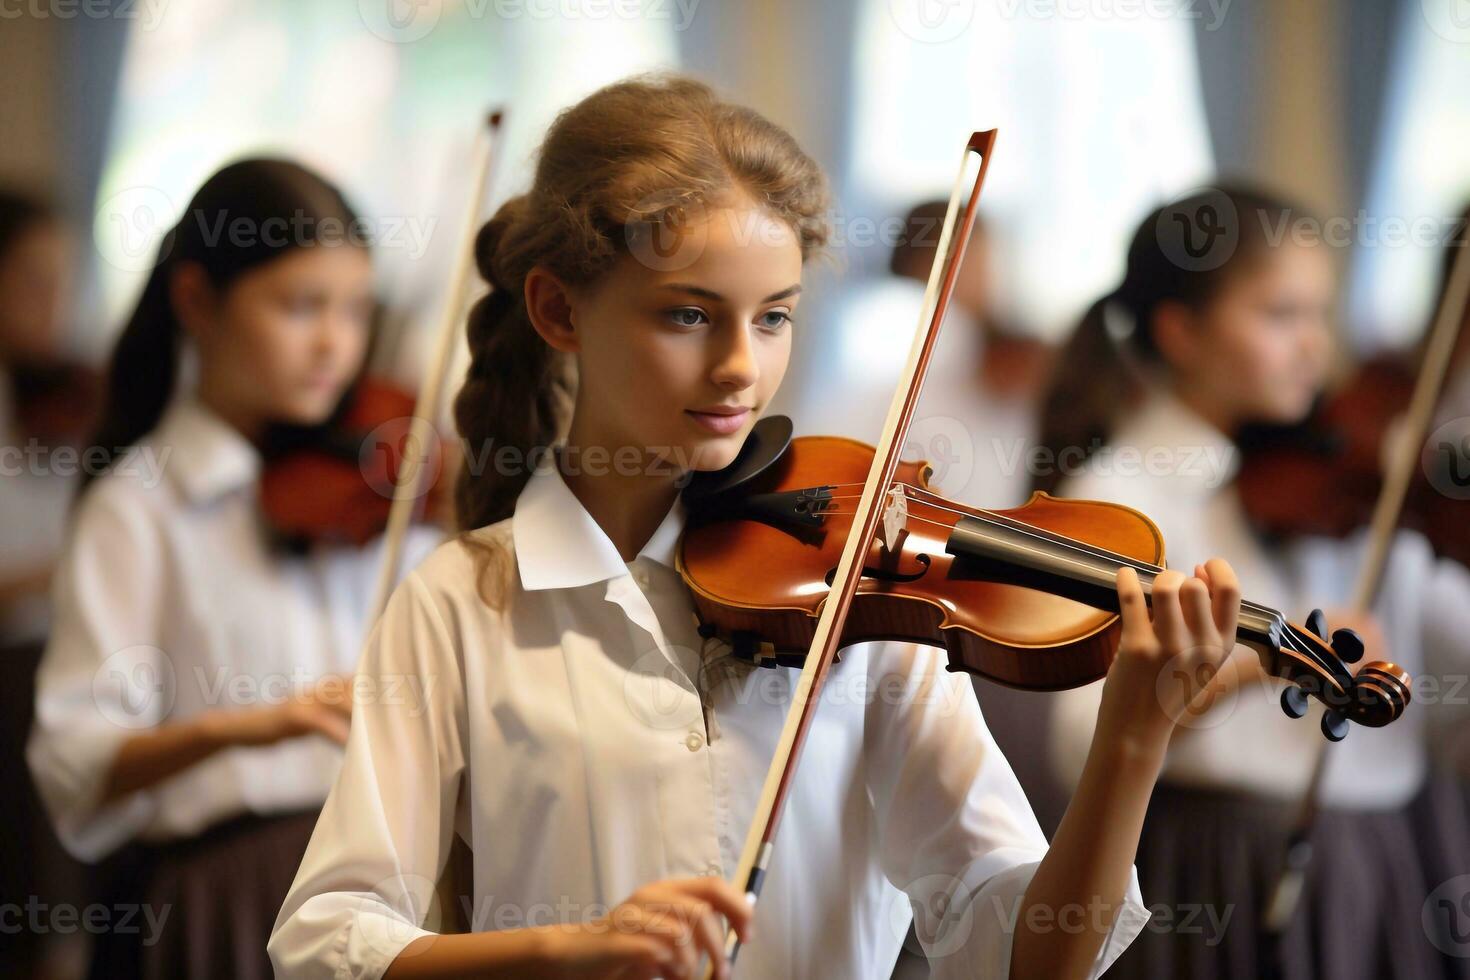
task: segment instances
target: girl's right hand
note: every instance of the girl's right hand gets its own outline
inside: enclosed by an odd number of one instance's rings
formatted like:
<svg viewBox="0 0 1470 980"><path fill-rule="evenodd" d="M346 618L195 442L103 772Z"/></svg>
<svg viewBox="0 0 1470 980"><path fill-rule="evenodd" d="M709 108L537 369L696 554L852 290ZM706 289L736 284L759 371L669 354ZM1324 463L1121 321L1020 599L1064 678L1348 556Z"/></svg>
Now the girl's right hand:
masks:
<svg viewBox="0 0 1470 980"><path fill-rule="evenodd" d="M328 677L320 679L311 691L296 695L284 702L224 711L213 716L210 721L217 735L227 744L238 746L264 746L307 735L322 735L339 744L346 744L351 712L351 699L344 694L343 678Z"/></svg>
<svg viewBox="0 0 1470 980"><path fill-rule="evenodd" d="M742 943L750 940L753 909L741 892L721 878L708 876L655 882L642 887L604 917L579 925L544 927L549 976L565 980L589 980L605 978L620 980L697 980L695 972L703 953L711 957L717 979L730 976L724 950L725 930L720 920L721 915L734 927Z"/></svg>

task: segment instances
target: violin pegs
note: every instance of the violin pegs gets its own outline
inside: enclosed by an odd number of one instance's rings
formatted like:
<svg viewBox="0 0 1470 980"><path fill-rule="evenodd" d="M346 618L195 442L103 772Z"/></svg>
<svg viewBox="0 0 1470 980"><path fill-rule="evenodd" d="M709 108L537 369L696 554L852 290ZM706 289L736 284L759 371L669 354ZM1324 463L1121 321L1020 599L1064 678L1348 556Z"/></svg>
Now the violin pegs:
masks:
<svg viewBox="0 0 1470 980"><path fill-rule="evenodd" d="M1346 663L1357 663L1363 656L1365 649L1364 643L1357 632L1349 628L1341 628L1333 632L1331 640L1332 647L1339 659Z"/></svg>
<svg viewBox="0 0 1470 980"><path fill-rule="evenodd" d="M1347 720L1341 713L1330 709L1324 712L1321 723L1322 731L1325 737L1334 742L1339 742L1344 739L1348 731L1349 724Z"/></svg>
<svg viewBox="0 0 1470 980"><path fill-rule="evenodd" d="M1321 609L1313 609L1307 618L1305 624L1308 630L1321 638L1326 638L1328 635L1328 626L1325 615Z"/></svg>
<svg viewBox="0 0 1470 980"><path fill-rule="evenodd" d="M1293 685L1283 689L1281 697L1281 708L1287 716L1294 719L1300 719L1306 714L1308 705L1308 697L1302 689Z"/></svg>

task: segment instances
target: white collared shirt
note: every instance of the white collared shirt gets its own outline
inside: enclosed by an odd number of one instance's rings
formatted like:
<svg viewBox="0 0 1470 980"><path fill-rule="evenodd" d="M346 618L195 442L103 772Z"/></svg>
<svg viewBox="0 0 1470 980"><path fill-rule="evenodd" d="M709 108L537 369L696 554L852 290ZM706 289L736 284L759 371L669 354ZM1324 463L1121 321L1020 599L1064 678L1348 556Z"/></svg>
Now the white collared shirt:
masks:
<svg viewBox="0 0 1470 980"><path fill-rule="evenodd" d="M1103 454L1061 487L1064 496L1120 502L1144 512L1163 532L1168 565L1186 572L1214 555L1226 558L1237 572L1245 598L1279 609L1291 622L1302 623L1313 607L1348 607L1366 551L1366 531L1346 539L1304 538L1286 547L1269 547L1252 529L1233 481L1239 456L1230 440L1171 395L1157 391L1120 427ZM1411 673L1417 692L1405 714L1384 729L1353 726L1345 742L1331 749L1320 798L1327 805L1348 808L1390 808L1406 802L1422 783L1426 769L1426 732L1432 719L1466 697L1462 680L1470 659L1470 572L1456 563L1436 558L1423 536L1401 530L1395 537L1375 614L1384 633L1388 656L1370 651L1365 660L1388 659ZM1251 685L1175 731L1161 778L1173 784L1231 789L1286 800L1301 798L1322 742L1319 703L1301 720L1288 719L1278 703L1283 682L1272 680L1267 686ZM1079 778L1096 721L1101 683L1060 694L1053 704L1053 747L1061 776L1071 785ZM1239 647L1237 657L1254 655Z"/></svg>
<svg viewBox="0 0 1470 980"><path fill-rule="evenodd" d="M731 666L726 645L698 637L690 593L672 563L685 516L678 501L633 562L625 561L551 464L535 469L511 518L443 546L403 582L369 640L360 669L371 676L423 678L426 703L358 706L344 764L275 928L269 949L279 977L379 977L404 946L419 936L454 833L473 851L473 928L488 930L595 918L653 880L706 874L732 877L783 724L797 670ZM987 732L967 680L945 670L943 652L911 644L869 643L847 648L827 684L786 809L757 911L757 937L739 955L734 973L750 978L881 977L890 973L917 904L936 977L1006 977L1010 952L1008 924L1047 845L1010 768ZM1147 922L1135 875L1095 972L1110 964ZM502 612L479 596L483 547L511 549ZM948 888L974 896L942 919L931 914Z"/></svg>
<svg viewBox="0 0 1470 980"><path fill-rule="evenodd" d="M159 842L193 835L217 822L246 812L273 814L317 806L324 800L340 761L341 749L320 736L296 738L273 746L224 750L151 788L97 805L114 758L126 739L161 722L184 720L206 709L277 703L327 673L351 673L364 636L380 549L316 549L307 557L282 556L262 533L256 489L261 460L248 440L191 396L173 402L157 428L84 493L53 586L55 621L37 680L36 715L28 747L28 761L61 840L74 855L94 861L132 838ZM443 538L438 531L414 529L404 559L413 563Z"/></svg>

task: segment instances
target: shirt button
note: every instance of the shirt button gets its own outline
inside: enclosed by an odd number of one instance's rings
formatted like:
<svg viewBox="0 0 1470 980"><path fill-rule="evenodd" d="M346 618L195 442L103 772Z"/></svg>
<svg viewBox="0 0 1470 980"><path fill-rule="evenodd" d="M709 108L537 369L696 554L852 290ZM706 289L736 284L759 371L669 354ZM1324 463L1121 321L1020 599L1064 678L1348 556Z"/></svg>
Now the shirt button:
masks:
<svg viewBox="0 0 1470 980"><path fill-rule="evenodd" d="M690 732L684 741L686 746L691 752L698 751L703 744L704 739L702 735L696 732Z"/></svg>
<svg viewBox="0 0 1470 980"><path fill-rule="evenodd" d="M711 861L704 870L703 874L707 876L721 876L723 872L722 867L719 862Z"/></svg>
<svg viewBox="0 0 1470 980"><path fill-rule="evenodd" d="M649 577L647 572L641 569L634 572L635 581L641 586L646 588L649 584Z"/></svg>

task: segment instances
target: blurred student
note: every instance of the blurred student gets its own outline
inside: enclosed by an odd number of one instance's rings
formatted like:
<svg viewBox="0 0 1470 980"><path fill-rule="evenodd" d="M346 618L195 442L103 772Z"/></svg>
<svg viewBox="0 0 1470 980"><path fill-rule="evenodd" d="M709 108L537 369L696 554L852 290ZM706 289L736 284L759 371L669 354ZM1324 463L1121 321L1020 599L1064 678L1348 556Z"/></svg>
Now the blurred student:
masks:
<svg viewBox="0 0 1470 980"><path fill-rule="evenodd" d="M348 680L364 637L380 548L321 547L298 553L281 548L263 521L258 498L264 447L280 428L318 426L337 412L363 368L374 307L372 264L356 216L338 189L313 172L286 160L251 159L224 167L205 182L160 247L159 257L111 359L107 408L92 443L110 465L83 488L55 583L55 622L38 677L29 763L62 841L79 858L95 862L127 845L108 908L137 912L97 936L93 977L269 978L266 938L341 760L352 702ZM416 533L410 552L420 555L439 536Z"/></svg>
<svg viewBox="0 0 1470 980"><path fill-rule="evenodd" d="M1470 652L1470 572L1435 556L1423 537L1403 531L1395 539L1380 599L1368 617L1345 610L1366 550L1363 532L1343 540L1310 537L1275 546L1255 532L1232 480L1240 459L1232 438L1250 423L1289 424L1305 418L1326 377L1332 346L1333 266L1325 245L1272 239L1264 231L1299 209L1257 189L1235 188L1202 193L1150 214L1134 234L1122 284L1092 307L1064 351L1043 420L1043 442L1060 465L1042 482L1071 497L1110 500L1136 507L1160 525L1169 566L1186 567L1205 554L1224 554L1239 571L1244 596L1278 609L1298 623L1313 606L1325 607L1329 628L1356 627L1368 645L1364 660L1389 659L1414 675L1464 671ZM1278 950L1260 929L1266 903L1284 865L1284 844L1323 738L1316 703L1303 720L1290 720L1278 704L1280 684L1265 677L1254 652L1239 646L1176 732L1146 820L1138 857L1143 887L1157 913L1155 923L1114 967L1117 976L1160 978L1417 978L1435 975L1439 957L1420 920L1430 887L1420 872L1407 804L1421 788L1426 775L1426 706L1413 703L1402 718L1382 729L1354 728L1343 745L1330 748L1305 895ZM1075 779L1098 714L1097 684L1058 696L1052 745L1063 777ZM1233 212L1237 236L1211 255L1200 237L1185 241L1190 221L1211 205L1217 214Z"/></svg>
<svg viewBox="0 0 1470 980"><path fill-rule="evenodd" d="M25 765L24 748L31 717L34 679L50 622L47 594L54 565L62 546L67 511L78 482L77 444L94 423L101 390L97 374L68 360L64 348L74 246L65 226L48 202L28 194L0 189L0 785L7 787L9 830L0 841L0 894L21 902L75 897L77 873L55 843ZM0 966L40 975L59 943L28 928L0 930Z"/></svg>

